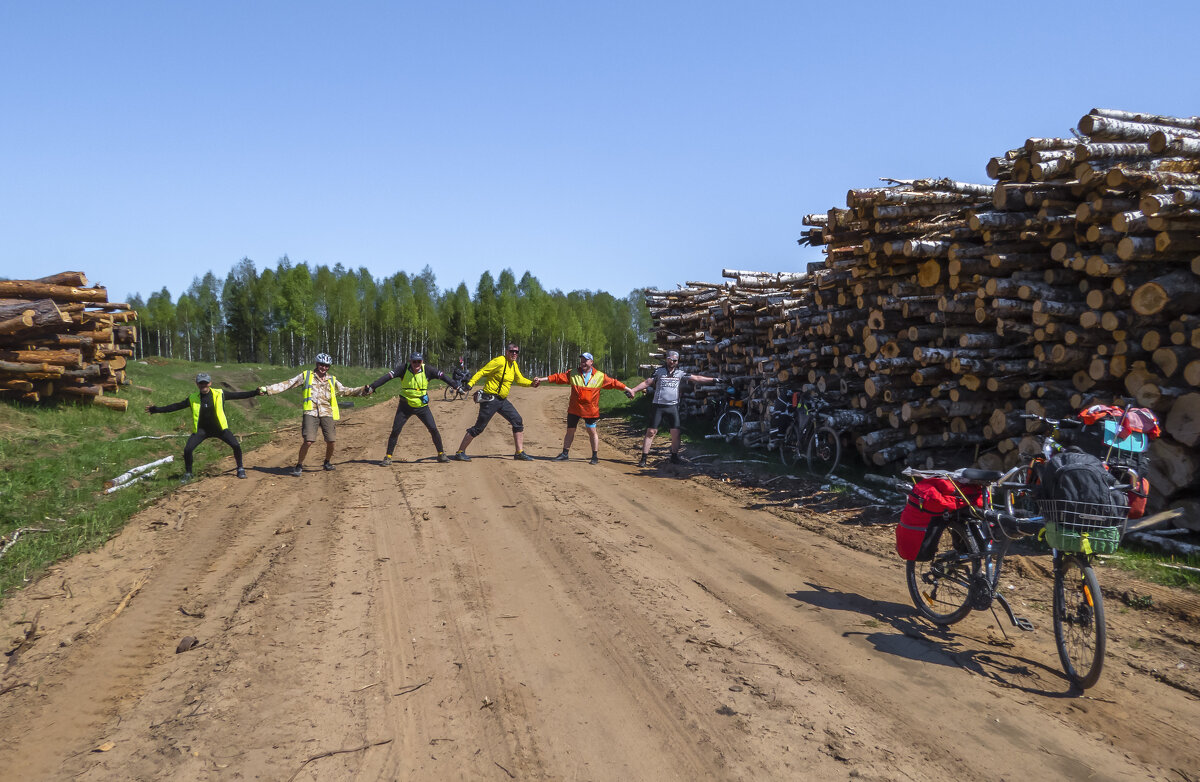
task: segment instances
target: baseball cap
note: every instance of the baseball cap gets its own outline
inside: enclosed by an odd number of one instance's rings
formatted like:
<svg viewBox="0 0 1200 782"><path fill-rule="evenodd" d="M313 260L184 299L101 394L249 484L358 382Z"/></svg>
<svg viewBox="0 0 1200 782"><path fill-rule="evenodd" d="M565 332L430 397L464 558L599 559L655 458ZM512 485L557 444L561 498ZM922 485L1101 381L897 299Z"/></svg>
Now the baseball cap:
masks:
<svg viewBox="0 0 1200 782"><path fill-rule="evenodd" d="M423 360L423 355L419 352L413 352L409 358L410 362L413 361L419 361Z"/></svg>
<svg viewBox="0 0 1200 782"><path fill-rule="evenodd" d="M196 384L203 383L211 383L211 376L207 373L197 373L195 380Z"/></svg>
<svg viewBox="0 0 1200 782"><path fill-rule="evenodd" d="M589 360L594 360L593 355L589 352L584 352L580 354L580 357Z"/></svg>

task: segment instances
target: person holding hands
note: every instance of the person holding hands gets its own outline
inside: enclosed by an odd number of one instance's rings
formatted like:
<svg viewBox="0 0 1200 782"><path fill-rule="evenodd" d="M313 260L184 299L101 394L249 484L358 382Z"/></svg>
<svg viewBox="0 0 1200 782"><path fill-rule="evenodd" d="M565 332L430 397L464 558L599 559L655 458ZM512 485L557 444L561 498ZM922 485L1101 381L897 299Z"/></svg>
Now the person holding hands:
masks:
<svg viewBox="0 0 1200 782"><path fill-rule="evenodd" d="M185 483L193 478L193 452L198 445L210 437L215 437L223 441L231 447L235 459L237 479L247 478L243 465L243 456L240 443L229 428L223 405L225 399L233 400L253 397L263 394L261 389L226 392L211 386L211 375L202 372L195 376L197 390L181 401L165 406L147 406L145 411L151 414L166 413L190 407L193 433L186 442L183 453L185 470L181 481Z"/></svg>
<svg viewBox="0 0 1200 782"><path fill-rule="evenodd" d="M535 382L546 382L558 385L570 385L571 389L562 451L553 461L565 461L569 459L569 452L579 421L583 420L592 449L592 454L589 463L594 465L598 463L598 447L599 439L596 427L599 419L600 390L608 388L623 390L630 399L634 398L634 392L617 379L611 378L595 368L593 355L589 352L582 352L579 367L568 372L552 374L543 378L535 378Z"/></svg>
<svg viewBox="0 0 1200 782"><path fill-rule="evenodd" d="M718 378L686 373L678 367L679 357L678 351L670 350L664 355L664 365L655 370L654 374L632 389L634 394L652 386L654 390L650 425L646 431L638 467L647 467L647 461L653 440L663 420L667 420L670 425L670 462L678 465L682 461L679 455L680 440L679 392L681 383L685 380L702 384L718 382Z"/></svg>
<svg viewBox="0 0 1200 782"><path fill-rule="evenodd" d="M508 344L504 355L496 357L483 366L467 383L468 388L483 379L483 388L476 391L476 401L480 404L476 423L467 430L453 458L460 461L471 461L465 451L471 441L482 433L493 416L498 413L511 424L516 452L513 459L524 461L534 460L523 449L523 420L507 397L513 385L537 387L541 382L536 379L531 381L521 373L517 363L520 348L515 344Z"/></svg>
<svg viewBox="0 0 1200 782"><path fill-rule="evenodd" d="M327 353L320 353L315 358L314 369L306 370L289 380L259 388L261 392L272 396L298 386L303 387L302 443L300 447L297 464L291 471L291 475L298 477L303 475L303 463L310 447L317 438L318 430L327 442L323 469L330 472L336 468L332 462L336 438L336 423L340 418L338 395L351 396L368 396L373 389L368 385L352 388L342 385L329 371L333 360Z"/></svg>
<svg viewBox="0 0 1200 782"><path fill-rule="evenodd" d="M436 449L438 462L448 462L449 458L445 455L441 436L429 406L428 381L431 376L459 389L459 383L450 379L438 368L425 365L421 352L410 354L409 363L398 365L368 386L372 393L384 384L395 378L400 378L401 392L391 432L387 442L386 454L380 465L389 467L392 463L394 450L403 427L410 417L416 417L424 424L431 436Z"/></svg>

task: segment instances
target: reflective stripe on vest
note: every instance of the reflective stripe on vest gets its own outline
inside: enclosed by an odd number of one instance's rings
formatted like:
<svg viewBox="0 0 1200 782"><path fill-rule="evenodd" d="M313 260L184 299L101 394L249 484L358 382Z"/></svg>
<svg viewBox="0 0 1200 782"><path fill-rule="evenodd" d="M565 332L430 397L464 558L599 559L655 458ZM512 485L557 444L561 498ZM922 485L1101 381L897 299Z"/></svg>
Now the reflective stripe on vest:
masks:
<svg viewBox="0 0 1200 782"><path fill-rule="evenodd" d="M582 373L577 370L572 370L569 376L571 386L587 388L599 388L603 383L605 376L599 370L593 370L591 376L590 380L585 380Z"/></svg>
<svg viewBox="0 0 1200 782"><path fill-rule="evenodd" d="M305 372L303 391L303 409L305 412L314 410L314 403L312 399L312 385L314 374L311 370ZM339 420L340 416L336 394L336 383L334 375L329 375L328 378L330 394L330 402L333 420Z"/></svg>
<svg viewBox="0 0 1200 782"><path fill-rule="evenodd" d="M228 424L223 409L223 391L220 389L213 388L209 390L213 397L213 405L217 421L223 430L228 428ZM199 392L193 392L189 397L190 406L192 414L193 432L198 431L198 427L201 405L200 395Z"/></svg>
<svg viewBox="0 0 1200 782"><path fill-rule="evenodd" d="M401 384L401 395L410 407L422 407L427 405L426 396L428 385L428 379L423 366L418 373L413 373L410 367L406 367Z"/></svg>

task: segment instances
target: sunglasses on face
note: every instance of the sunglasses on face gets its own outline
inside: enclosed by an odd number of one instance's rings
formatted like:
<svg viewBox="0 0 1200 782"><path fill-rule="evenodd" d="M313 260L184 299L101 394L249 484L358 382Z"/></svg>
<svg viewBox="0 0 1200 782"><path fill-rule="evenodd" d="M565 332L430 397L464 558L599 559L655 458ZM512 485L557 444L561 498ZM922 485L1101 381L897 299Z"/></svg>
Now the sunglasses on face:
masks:
<svg viewBox="0 0 1200 782"><path fill-rule="evenodd" d="M511 349L506 352L514 354L518 354L520 351L516 349Z"/></svg>

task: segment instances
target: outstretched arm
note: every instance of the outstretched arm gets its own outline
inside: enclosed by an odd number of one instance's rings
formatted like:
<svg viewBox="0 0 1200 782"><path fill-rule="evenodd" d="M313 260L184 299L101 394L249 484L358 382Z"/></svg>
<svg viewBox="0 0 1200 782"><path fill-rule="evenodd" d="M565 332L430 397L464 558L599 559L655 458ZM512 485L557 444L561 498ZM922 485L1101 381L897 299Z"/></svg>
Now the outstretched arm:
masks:
<svg viewBox="0 0 1200 782"><path fill-rule="evenodd" d="M717 377L713 377L693 374L685 376L687 380L701 384L717 383L720 379Z"/></svg>
<svg viewBox="0 0 1200 782"><path fill-rule="evenodd" d="M302 372L289 380L261 387L264 394L271 395L277 394L295 387L303 383L304 373Z"/></svg>
<svg viewBox="0 0 1200 782"><path fill-rule="evenodd" d="M146 407L146 412L152 414L173 412L184 409L189 405L190 401L186 398L179 402L163 406L156 406L150 405Z"/></svg>
<svg viewBox="0 0 1200 782"><path fill-rule="evenodd" d="M630 389L633 394L635 394L648 388L654 386L654 378L652 377L646 379L631 389Z"/></svg>

